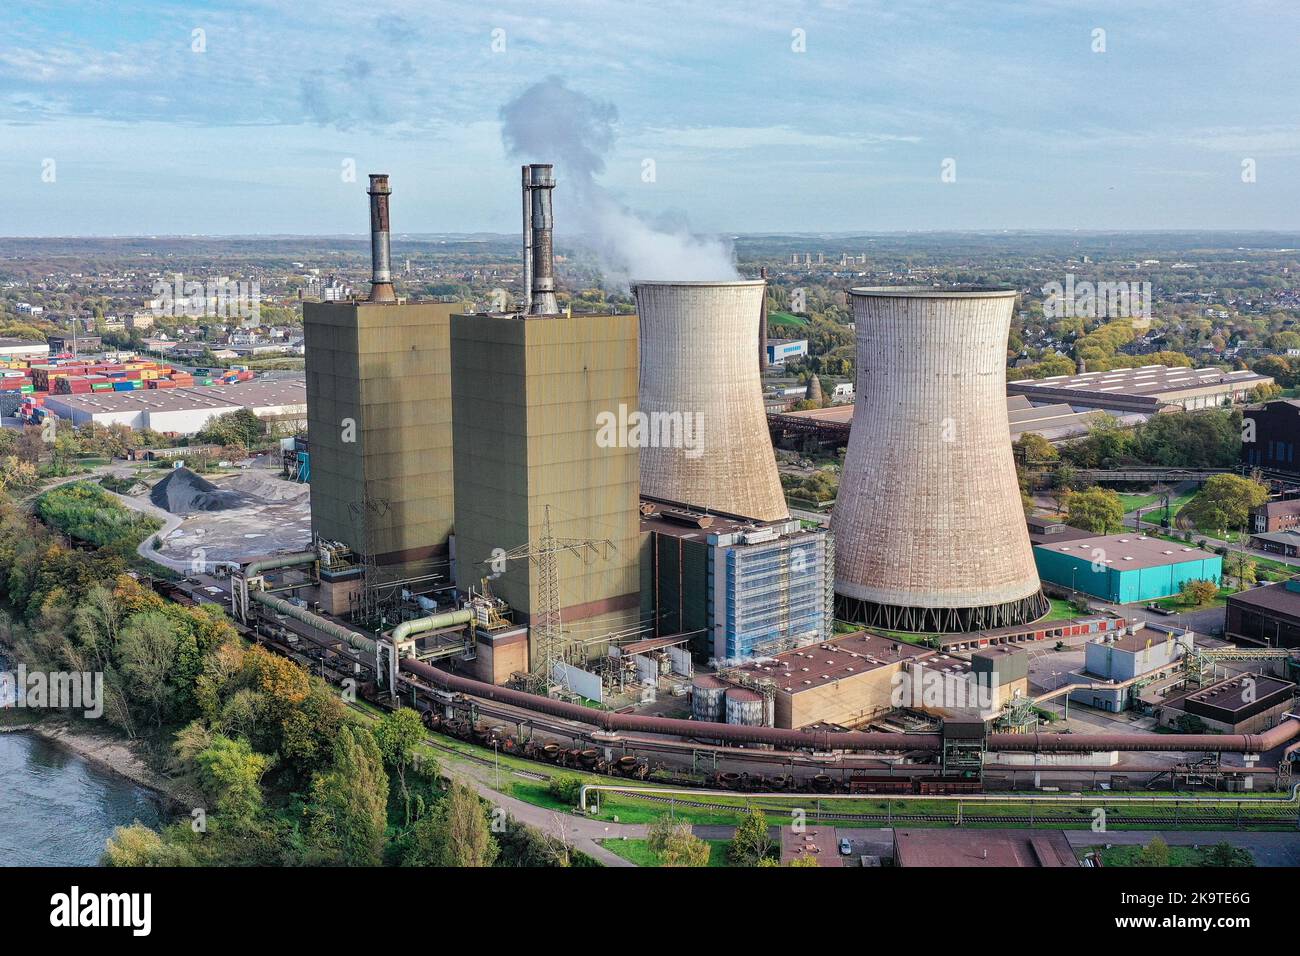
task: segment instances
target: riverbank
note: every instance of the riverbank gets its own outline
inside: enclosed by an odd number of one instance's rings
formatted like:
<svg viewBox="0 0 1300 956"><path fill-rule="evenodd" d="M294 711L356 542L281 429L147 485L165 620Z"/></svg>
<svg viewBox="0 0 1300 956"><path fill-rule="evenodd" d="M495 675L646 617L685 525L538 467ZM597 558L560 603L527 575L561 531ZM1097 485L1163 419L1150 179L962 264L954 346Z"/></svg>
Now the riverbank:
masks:
<svg viewBox="0 0 1300 956"><path fill-rule="evenodd" d="M29 733L80 757L87 762L122 778L154 794L168 810L202 805L202 800L176 781L152 769L133 747L132 742L115 733L96 730L58 714L47 714L32 722L7 726L6 731Z"/></svg>

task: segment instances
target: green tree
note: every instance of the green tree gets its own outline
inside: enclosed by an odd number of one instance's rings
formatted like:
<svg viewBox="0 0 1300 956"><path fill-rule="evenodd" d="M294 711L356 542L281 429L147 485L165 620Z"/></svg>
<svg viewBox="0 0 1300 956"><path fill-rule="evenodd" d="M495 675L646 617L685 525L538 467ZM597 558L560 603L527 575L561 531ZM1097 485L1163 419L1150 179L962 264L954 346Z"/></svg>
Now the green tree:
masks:
<svg viewBox="0 0 1300 956"><path fill-rule="evenodd" d="M730 849L730 854L734 862L743 866L756 866L764 859L770 856L774 847L765 815L762 810L756 807L748 807L737 828Z"/></svg>
<svg viewBox="0 0 1300 956"><path fill-rule="evenodd" d="M345 726L340 728L335 748L333 768L314 775L310 787L310 802L307 808L308 833L313 844L327 860L348 865L379 865L383 848L389 786L379 749L372 735L365 728Z"/></svg>
<svg viewBox="0 0 1300 956"><path fill-rule="evenodd" d="M1122 499L1113 491L1094 486L1086 490L1072 493L1065 500L1067 512L1066 524L1100 535L1108 534L1121 529L1124 511Z"/></svg>
<svg viewBox="0 0 1300 956"><path fill-rule="evenodd" d="M127 681L128 691L132 699L145 705L151 713L156 726L160 727L169 714L176 698L176 688L173 681L176 670L179 652L179 637L175 624L165 612L147 611L132 616L122 629L117 649L117 657Z"/></svg>
<svg viewBox="0 0 1300 956"><path fill-rule="evenodd" d="M1166 867L1170 865L1169 858L1169 849L1167 843L1157 834L1140 852L1138 858L1138 865L1145 867Z"/></svg>
<svg viewBox="0 0 1300 956"><path fill-rule="evenodd" d="M246 740L233 740L220 734L212 735L210 746L196 755L194 761L198 769L198 780L206 795L213 799L215 809L228 817L238 820L248 820L260 813L263 805L263 794L259 783L269 764L267 756L253 752Z"/></svg>
<svg viewBox="0 0 1300 956"><path fill-rule="evenodd" d="M101 860L102 865L108 867L170 867L194 865L194 858L183 848L169 845L160 834L137 822L127 827L117 827L106 843L106 848Z"/></svg>
<svg viewBox="0 0 1300 956"><path fill-rule="evenodd" d="M1250 510L1269 501L1269 492L1266 486L1249 478L1230 474L1222 474L1210 477L1199 492L1183 509L1180 515L1190 521L1194 527L1205 531L1223 533L1244 527L1249 517Z"/></svg>
<svg viewBox="0 0 1300 956"><path fill-rule="evenodd" d="M374 729L374 736L385 763L396 771L402 792L406 825L410 826L410 794L406 780L406 770L414 755L416 746L424 739L425 732L419 711L403 707L383 715Z"/></svg>
<svg viewBox="0 0 1300 956"><path fill-rule="evenodd" d="M1205 851L1205 865L1213 867L1247 867L1253 865L1248 852L1234 847L1226 841L1221 841Z"/></svg>
<svg viewBox="0 0 1300 956"><path fill-rule="evenodd" d="M411 829L403 855L403 864L410 866L465 867L490 867L495 862L499 849L492 835L484 805L472 788L458 781L438 803L434 810L418 819Z"/></svg>

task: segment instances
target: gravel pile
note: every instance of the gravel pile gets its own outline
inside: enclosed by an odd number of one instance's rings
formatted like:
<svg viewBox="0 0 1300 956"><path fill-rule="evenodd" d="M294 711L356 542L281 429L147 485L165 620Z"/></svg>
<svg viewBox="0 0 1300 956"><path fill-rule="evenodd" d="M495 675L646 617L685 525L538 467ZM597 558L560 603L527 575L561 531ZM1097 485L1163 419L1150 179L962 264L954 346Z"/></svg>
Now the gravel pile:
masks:
<svg viewBox="0 0 1300 956"><path fill-rule="evenodd" d="M149 497L153 504L171 513L180 515L201 512L221 511L242 506L245 502L239 493L220 489L188 468L181 467L173 470L153 487Z"/></svg>

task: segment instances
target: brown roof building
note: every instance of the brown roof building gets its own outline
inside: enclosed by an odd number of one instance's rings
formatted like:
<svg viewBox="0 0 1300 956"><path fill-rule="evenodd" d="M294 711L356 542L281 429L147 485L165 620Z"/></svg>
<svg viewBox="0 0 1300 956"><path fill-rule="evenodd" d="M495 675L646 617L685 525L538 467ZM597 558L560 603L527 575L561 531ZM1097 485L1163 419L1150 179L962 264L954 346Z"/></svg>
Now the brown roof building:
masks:
<svg viewBox="0 0 1300 956"><path fill-rule="evenodd" d="M1076 867L1078 862L1068 841L1061 831L997 829L896 829L894 833L895 863L901 867Z"/></svg>

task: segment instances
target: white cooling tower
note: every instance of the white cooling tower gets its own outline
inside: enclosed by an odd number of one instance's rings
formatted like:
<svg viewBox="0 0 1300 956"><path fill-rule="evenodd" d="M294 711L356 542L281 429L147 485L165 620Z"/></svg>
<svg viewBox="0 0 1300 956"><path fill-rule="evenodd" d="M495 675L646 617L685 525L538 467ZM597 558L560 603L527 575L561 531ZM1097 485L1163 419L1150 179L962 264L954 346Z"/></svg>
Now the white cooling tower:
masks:
<svg viewBox="0 0 1300 956"><path fill-rule="evenodd" d="M766 282L759 280L706 282L634 282L640 326L640 409L648 421L649 440L641 442L640 467L642 493L654 498L764 521L789 517L778 475L763 402L757 353L758 324Z"/></svg>
<svg viewBox="0 0 1300 956"><path fill-rule="evenodd" d="M1047 611L1029 541L1009 437L1005 382L1006 347L1016 291L997 289L866 288L852 290L857 343L856 405L845 463L831 524L836 540L836 617L853 623L909 631L963 631L1017 625L1039 618Z"/></svg>

